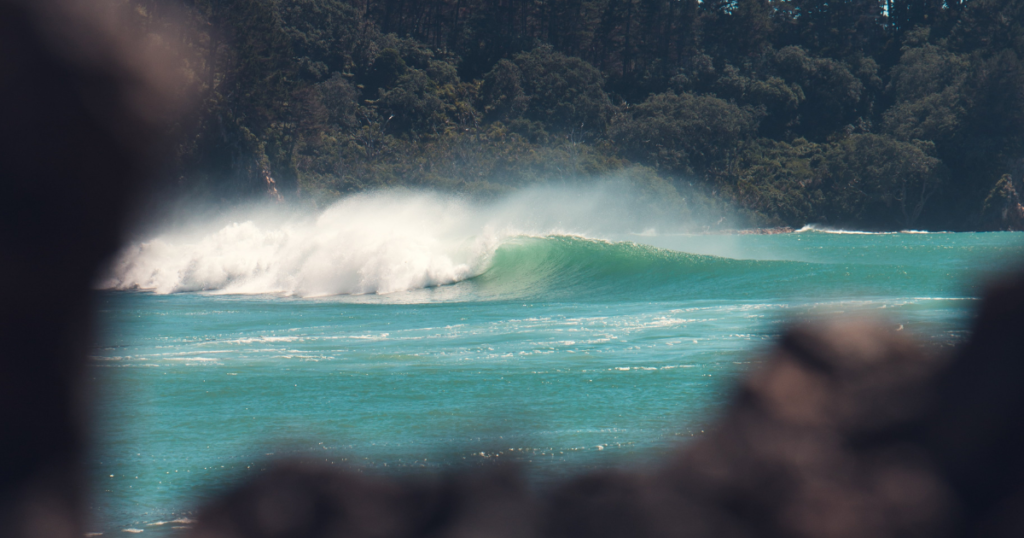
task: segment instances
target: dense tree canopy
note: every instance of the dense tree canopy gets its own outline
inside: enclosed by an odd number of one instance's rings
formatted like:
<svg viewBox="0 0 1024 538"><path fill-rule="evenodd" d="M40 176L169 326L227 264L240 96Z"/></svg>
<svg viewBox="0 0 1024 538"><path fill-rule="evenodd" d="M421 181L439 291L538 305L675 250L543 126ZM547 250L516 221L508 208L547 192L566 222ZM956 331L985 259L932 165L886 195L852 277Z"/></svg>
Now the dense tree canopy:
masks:
<svg viewBox="0 0 1024 538"><path fill-rule="evenodd" d="M198 109L175 124L173 162L168 175L177 189L225 198L253 192L326 201L346 192L386 185L420 185L485 193L511 189L528 182L627 171L713 205L724 200L750 225L801 225L815 222L856 227L985 229L1019 226L1024 154L1024 0L121 0L130 11L132 27L178 55L187 93L197 97Z"/></svg>

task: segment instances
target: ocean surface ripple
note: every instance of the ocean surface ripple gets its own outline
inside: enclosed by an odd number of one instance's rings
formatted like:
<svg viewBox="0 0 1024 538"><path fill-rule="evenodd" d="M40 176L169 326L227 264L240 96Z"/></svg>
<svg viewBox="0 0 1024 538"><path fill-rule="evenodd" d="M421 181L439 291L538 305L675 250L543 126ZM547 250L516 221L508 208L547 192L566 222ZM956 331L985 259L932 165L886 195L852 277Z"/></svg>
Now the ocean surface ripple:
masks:
<svg viewBox="0 0 1024 538"><path fill-rule="evenodd" d="M89 367L99 396L95 413L99 434L88 464L93 477L91 532L168 535L190 527L197 502L261 471L270 458L297 457L372 473L432 472L500 461L524 462L538 483L586 468L643 464L696 436L730 394L735 380L757 365L757 353L792 321L834 315L878 315L895 329L913 333L927 345L945 347L961 341L983 278L1024 255L1024 234L853 234L811 229L780 235L697 234L676 222L654 219L609 195L573 196L573 205L551 192L481 204L430 193L355 195L315 215L260 209L166 228L128 245L98 284L96 301L102 334Z"/></svg>

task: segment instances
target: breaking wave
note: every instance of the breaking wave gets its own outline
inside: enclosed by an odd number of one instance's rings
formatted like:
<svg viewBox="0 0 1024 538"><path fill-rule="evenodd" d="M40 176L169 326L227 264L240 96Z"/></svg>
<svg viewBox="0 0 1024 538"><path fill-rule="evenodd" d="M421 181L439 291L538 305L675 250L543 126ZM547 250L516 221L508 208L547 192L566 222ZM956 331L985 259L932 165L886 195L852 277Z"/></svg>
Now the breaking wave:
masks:
<svg viewBox="0 0 1024 538"><path fill-rule="evenodd" d="M347 197L315 216L264 209L239 218L201 224L190 232L175 229L123 248L98 286L102 289L147 290L160 294L201 291L228 294L278 294L305 297L337 295L384 294L442 286L465 281L484 274L501 247L526 238L560 237L599 238L608 233L653 227L644 217L643 204L633 204L621 193L596 188L584 193L553 189L537 189L491 203L475 203L462 198L419 192L379 192Z"/></svg>
<svg viewBox="0 0 1024 538"><path fill-rule="evenodd" d="M413 192L381 192L348 197L319 213L307 215L265 209L194 225L191 230L181 226L123 248L98 286L105 290L146 290L154 293L201 292L217 294L273 294L298 297L367 296L368 301L462 301L528 298L587 300L618 296L626 300L744 297L757 290L782 296L826 296L837 281L848 283L843 293L878 293L883 287L894 293L920 277L894 271L886 265L742 259L688 253L625 241L610 241L634 229L655 235L669 224L649 221L644 212L649 204L630 205L627 196L554 190L536 190L490 203L471 202L464 198Z"/></svg>

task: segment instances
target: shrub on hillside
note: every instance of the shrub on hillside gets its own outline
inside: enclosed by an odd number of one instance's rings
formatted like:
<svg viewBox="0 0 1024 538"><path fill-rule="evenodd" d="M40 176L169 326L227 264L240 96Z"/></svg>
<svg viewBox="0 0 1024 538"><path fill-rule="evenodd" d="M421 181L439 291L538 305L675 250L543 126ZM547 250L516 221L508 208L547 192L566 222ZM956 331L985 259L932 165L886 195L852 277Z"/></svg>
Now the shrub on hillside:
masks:
<svg viewBox="0 0 1024 538"><path fill-rule="evenodd" d="M725 167L739 142L756 134L761 110L741 107L711 95L669 92L653 95L641 104L630 107L615 119L609 129L608 136L618 147L623 157L675 174L702 174Z"/></svg>
<svg viewBox="0 0 1024 538"><path fill-rule="evenodd" d="M518 54L511 60L502 60L484 77L481 89L481 106L488 120L508 123L519 118L540 123L550 132L584 131L594 135L602 134L614 108L602 87L604 80L600 72L584 60L556 52L549 46L543 46L525 53Z"/></svg>

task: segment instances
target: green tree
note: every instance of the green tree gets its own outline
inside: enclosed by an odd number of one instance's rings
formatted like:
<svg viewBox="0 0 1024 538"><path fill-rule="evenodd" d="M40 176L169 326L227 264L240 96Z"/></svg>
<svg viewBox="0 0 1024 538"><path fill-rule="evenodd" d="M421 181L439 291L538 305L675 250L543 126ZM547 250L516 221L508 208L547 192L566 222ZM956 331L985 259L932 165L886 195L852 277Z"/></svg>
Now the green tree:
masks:
<svg viewBox="0 0 1024 538"><path fill-rule="evenodd" d="M931 199L943 185L947 172L941 161L931 155L935 146L925 142L905 143L880 135L865 134L851 136L830 146L826 152L824 164L826 172L824 177L828 214L832 223L888 229L896 226L909 229L917 225Z"/></svg>
<svg viewBox="0 0 1024 538"><path fill-rule="evenodd" d="M489 120L509 122L520 118L540 123L550 132L568 132L581 129L592 134L601 134L614 110L608 97L602 87L604 78L598 70L580 58L570 57L554 51L550 46L543 46L528 52L515 55L512 61L501 62L485 76L481 92L481 104Z"/></svg>
<svg viewBox="0 0 1024 538"><path fill-rule="evenodd" d="M740 141L750 138L758 128L759 111L743 108L716 97L687 93L677 94L672 91L652 96L642 104L630 107L616 118L609 129L608 135L625 158L648 165L672 174L700 175L726 170Z"/></svg>
<svg viewBox="0 0 1024 538"><path fill-rule="evenodd" d="M900 61L892 70L887 90L895 100L895 105L884 113L884 130L901 140L908 141L916 139L934 141L943 150L945 145L954 142L960 133L966 113L963 93L970 62L965 55L952 53L940 46L926 42L928 31L923 29L910 35L908 41L919 46L904 46Z"/></svg>
<svg viewBox="0 0 1024 538"><path fill-rule="evenodd" d="M834 59L815 57L800 47L790 46L778 51L774 58L778 71L787 83L799 86L805 98L798 107L799 123L792 129L799 135L814 141L824 141L834 133L841 132L849 125L854 125L863 114L862 99L865 90L863 82L852 72L849 64Z"/></svg>
<svg viewBox="0 0 1024 538"><path fill-rule="evenodd" d="M757 139L744 144L740 153L735 181L724 181L723 193L751 214L754 224L780 226L785 225L798 227L810 223L826 220L825 196L823 192L824 158L825 147L802 139L795 139L792 144L768 139Z"/></svg>

